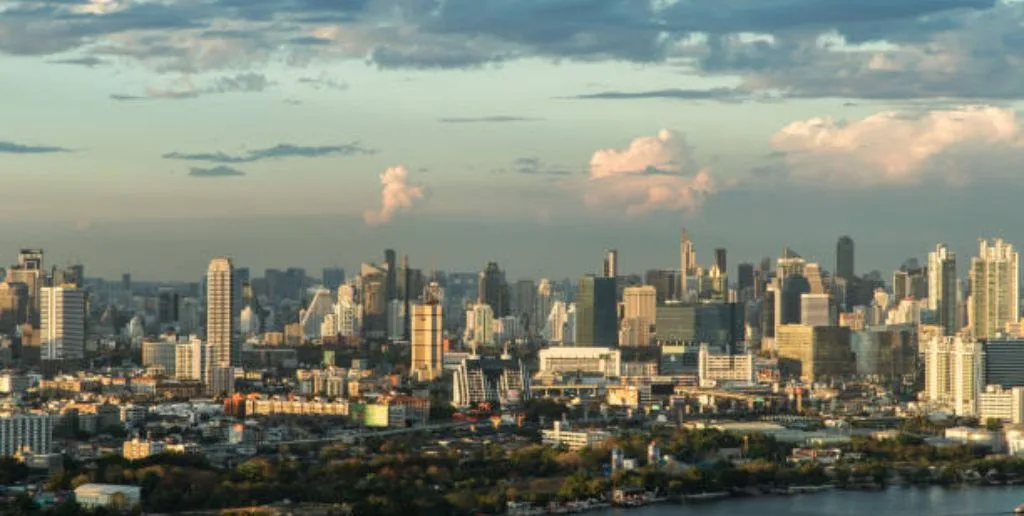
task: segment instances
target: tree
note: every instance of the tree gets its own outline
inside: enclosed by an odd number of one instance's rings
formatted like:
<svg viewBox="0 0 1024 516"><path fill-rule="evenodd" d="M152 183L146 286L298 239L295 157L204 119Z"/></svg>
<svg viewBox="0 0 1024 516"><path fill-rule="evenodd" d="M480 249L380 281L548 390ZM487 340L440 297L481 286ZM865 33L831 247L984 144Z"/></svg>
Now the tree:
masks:
<svg viewBox="0 0 1024 516"><path fill-rule="evenodd" d="M988 418L985 423L986 429L990 431L1000 431L1003 427L1002 421L996 418Z"/></svg>

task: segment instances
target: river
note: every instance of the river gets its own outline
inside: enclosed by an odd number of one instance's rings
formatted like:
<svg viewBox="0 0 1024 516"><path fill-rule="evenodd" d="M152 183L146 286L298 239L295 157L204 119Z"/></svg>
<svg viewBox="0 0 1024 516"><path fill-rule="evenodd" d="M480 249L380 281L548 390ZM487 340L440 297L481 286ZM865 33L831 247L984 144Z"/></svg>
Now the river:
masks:
<svg viewBox="0 0 1024 516"><path fill-rule="evenodd" d="M865 492L834 490L813 494L730 499L703 503L677 505L671 504L632 509L612 509L591 514L606 516L845 516L989 516L1012 514L1015 507L1024 502L1024 486L975 488L897 487L878 492Z"/></svg>

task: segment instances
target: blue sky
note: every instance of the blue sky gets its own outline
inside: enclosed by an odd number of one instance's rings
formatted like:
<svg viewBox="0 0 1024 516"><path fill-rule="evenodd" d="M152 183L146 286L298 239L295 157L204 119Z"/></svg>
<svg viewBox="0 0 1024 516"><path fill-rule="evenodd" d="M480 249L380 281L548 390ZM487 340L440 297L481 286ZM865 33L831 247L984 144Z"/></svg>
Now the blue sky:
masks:
<svg viewBox="0 0 1024 516"><path fill-rule="evenodd" d="M83 260L92 274L111 276L130 269L139 277L185 279L199 275L210 255L226 254L251 267L349 265L375 258L388 245L445 268L473 269L494 258L516 275L574 275L599 268L602 248L618 247L626 270L675 266L678 227L690 227L707 262L713 247L726 246L736 262L772 255L788 244L830 266L836 236L853 234L864 268L892 269L909 256L922 256L940 239L969 254L980 235L1024 239L1014 223L1024 140L1015 108L1024 90L1024 5L990 0L715 0L253 0L55 0L0 3L0 168L9 192L0 208L0 243L7 249L40 244L59 260Z"/></svg>

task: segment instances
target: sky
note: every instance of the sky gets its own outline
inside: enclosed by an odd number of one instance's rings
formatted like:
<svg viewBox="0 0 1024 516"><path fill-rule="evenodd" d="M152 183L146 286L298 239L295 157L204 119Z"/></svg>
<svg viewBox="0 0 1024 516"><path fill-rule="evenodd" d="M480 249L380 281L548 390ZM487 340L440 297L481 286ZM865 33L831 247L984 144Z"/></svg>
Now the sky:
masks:
<svg viewBox="0 0 1024 516"><path fill-rule="evenodd" d="M479 271L487 261L499 261L512 277L573 276L600 270L604 249L617 248L624 271L678 267L678 234L686 226L696 242L699 261L710 263L714 247L728 247L731 264L779 255L786 244L831 270L837 236L848 234L857 242L857 272L894 269L908 257L922 258L941 240L966 257L974 254L979 237L1001 237L1024 246L1024 229L1015 223L1024 187L1024 131L1016 112L1024 92L1024 3L1002 0L149 0L0 0L0 169L7 192L0 204L0 246L13 262L18 247L44 247L51 263L84 262L90 276L196 280L212 255L228 255L257 271L270 267L357 266L392 246L423 268Z"/></svg>

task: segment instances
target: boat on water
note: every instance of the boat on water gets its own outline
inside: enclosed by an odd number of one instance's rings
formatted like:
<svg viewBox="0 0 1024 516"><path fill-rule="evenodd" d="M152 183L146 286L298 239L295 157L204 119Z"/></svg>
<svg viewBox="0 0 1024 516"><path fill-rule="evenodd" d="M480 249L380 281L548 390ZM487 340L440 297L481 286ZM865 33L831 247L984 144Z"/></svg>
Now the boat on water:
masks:
<svg viewBox="0 0 1024 516"><path fill-rule="evenodd" d="M1015 508L1013 512L1018 515L1024 515L1024 503L1022 503Z"/></svg>

